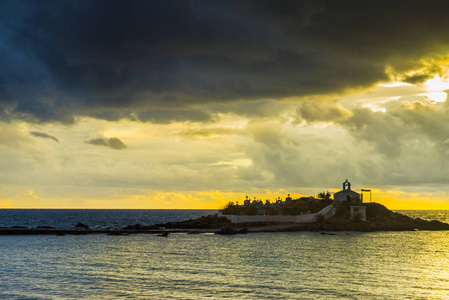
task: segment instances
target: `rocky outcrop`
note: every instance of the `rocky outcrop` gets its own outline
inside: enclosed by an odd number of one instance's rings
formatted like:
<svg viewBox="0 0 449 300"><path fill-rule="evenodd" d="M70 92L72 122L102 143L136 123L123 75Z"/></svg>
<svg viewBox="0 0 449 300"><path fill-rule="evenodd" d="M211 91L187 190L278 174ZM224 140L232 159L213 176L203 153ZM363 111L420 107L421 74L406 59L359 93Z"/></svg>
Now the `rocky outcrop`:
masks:
<svg viewBox="0 0 449 300"><path fill-rule="evenodd" d="M147 230L158 229L159 227L154 225L150 226L144 225L142 225L138 223L133 225L129 225L125 227L124 226L124 230Z"/></svg>
<svg viewBox="0 0 449 300"><path fill-rule="evenodd" d="M227 218L223 217L218 217L215 213L215 215L204 216L198 219L192 219L184 221L178 222L172 222L154 225L160 228L175 229L173 228L180 229L213 229L222 228L228 226L232 224Z"/></svg>
<svg viewBox="0 0 449 300"><path fill-rule="evenodd" d="M229 235L242 234L246 234L248 233L248 229L246 228L239 229L235 229L228 225L229 226L224 227L215 233L215 234L224 235Z"/></svg>
<svg viewBox="0 0 449 300"><path fill-rule="evenodd" d="M80 222L76 224L75 228L80 229L84 229L86 230L90 229L89 226Z"/></svg>

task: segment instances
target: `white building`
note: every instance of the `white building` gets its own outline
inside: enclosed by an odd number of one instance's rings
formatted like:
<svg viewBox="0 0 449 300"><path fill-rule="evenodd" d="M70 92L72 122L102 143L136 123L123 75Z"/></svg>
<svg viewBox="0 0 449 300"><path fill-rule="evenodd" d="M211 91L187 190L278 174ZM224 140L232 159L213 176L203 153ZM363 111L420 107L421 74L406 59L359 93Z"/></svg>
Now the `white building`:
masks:
<svg viewBox="0 0 449 300"><path fill-rule="evenodd" d="M351 185L346 178L346 180L343 184L343 190L340 191L334 194L334 201L341 203L346 201L351 218L355 218L356 214L361 221L366 221L366 206L362 205L362 199L361 194L351 190ZM358 201L354 201L355 198Z"/></svg>
<svg viewBox="0 0 449 300"><path fill-rule="evenodd" d="M347 178L346 180L343 184L343 190L340 191L334 194L334 201L339 202L346 202L351 203L351 200L356 198L361 199L361 195L360 194L356 192L351 190L351 185L348 181Z"/></svg>
<svg viewBox="0 0 449 300"><path fill-rule="evenodd" d="M351 218L355 218L355 215L358 215L362 221L366 221L366 206L362 206L352 205L350 207L350 214Z"/></svg>

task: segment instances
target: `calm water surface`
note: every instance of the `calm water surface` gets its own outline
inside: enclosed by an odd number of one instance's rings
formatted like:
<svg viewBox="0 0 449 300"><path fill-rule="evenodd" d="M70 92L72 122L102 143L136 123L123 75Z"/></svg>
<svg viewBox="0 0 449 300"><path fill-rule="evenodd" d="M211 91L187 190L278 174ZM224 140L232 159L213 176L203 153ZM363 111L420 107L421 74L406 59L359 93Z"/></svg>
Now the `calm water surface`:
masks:
<svg viewBox="0 0 449 300"><path fill-rule="evenodd" d="M22 226L31 228L39 226L50 226L58 228L72 228L79 222L89 225L92 228L101 228L112 227L121 228L125 226L138 223L144 225L149 225L194 219L211 214L217 213L219 210L211 210L191 209L187 210L177 209L0 209L0 227Z"/></svg>
<svg viewBox="0 0 449 300"><path fill-rule="evenodd" d="M92 235L86 236L55 236L51 235L33 236L0 236L0 298L11 299L449 299L449 232L414 231L410 232L379 232L371 233L337 232L335 236L307 232L287 233L265 233L231 236L172 234L167 238L141 234L125 236Z"/></svg>
<svg viewBox="0 0 449 300"><path fill-rule="evenodd" d="M111 236L104 235L90 236L1 236L0 296L7 299L116 299L120 298L137 299L315 299L448 299L449 292L449 232L419 232L339 233L335 235L321 235L317 233L264 233L234 236L172 234L167 238L149 235Z"/></svg>
<svg viewBox="0 0 449 300"><path fill-rule="evenodd" d="M405 215L406 215L412 218L420 218L424 220L437 220L442 222L449 223L449 210L397 210L399 211L394 211Z"/></svg>

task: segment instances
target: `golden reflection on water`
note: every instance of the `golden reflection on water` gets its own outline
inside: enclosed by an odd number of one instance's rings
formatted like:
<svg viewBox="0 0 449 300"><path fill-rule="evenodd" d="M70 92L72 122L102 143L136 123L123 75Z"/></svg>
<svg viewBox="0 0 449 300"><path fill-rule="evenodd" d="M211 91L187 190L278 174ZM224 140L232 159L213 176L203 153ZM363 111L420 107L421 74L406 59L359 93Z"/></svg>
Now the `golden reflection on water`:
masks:
<svg viewBox="0 0 449 300"><path fill-rule="evenodd" d="M0 270L0 295L10 298L64 298L87 298L104 299L117 298L140 299L197 299L201 298L262 299L314 299L318 298L335 299L415 299L420 298L443 299L449 295L449 274L445 267L449 265L449 232L418 231L414 232L384 232L370 233L338 232L334 235L322 235L318 233L269 233L229 236L173 234L166 238L149 235L111 236L56 236L0 237L2 248L0 259L3 266Z"/></svg>

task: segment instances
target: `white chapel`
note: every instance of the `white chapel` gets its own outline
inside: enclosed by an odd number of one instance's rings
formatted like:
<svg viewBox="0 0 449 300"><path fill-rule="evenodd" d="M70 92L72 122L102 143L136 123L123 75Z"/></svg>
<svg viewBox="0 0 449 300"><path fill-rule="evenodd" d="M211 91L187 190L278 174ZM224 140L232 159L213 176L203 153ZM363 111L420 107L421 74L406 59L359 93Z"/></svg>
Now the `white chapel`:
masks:
<svg viewBox="0 0 449 300"><path fill-rule="evenodd" d="M351 184L346 178L346 180L343 184L343 190L340 191L334 194L334 201L341 202L347 202L351 203L351 200L356 198L361 199L361 195L358 193L352 190L351 189Z"/></svg>

